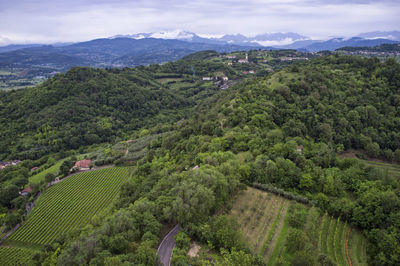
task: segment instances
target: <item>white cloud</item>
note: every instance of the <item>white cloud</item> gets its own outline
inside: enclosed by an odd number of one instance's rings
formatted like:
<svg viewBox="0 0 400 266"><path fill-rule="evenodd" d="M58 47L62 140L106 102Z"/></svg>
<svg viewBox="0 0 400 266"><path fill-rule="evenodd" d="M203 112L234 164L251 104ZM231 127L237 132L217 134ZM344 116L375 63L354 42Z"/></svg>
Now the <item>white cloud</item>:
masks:
<svg viewBox="0 0 400 266"><path fill-rule="evenodd" d="M259 0L185 1L181 0L165 1L144 0L134 1L121 0L117 1L97 1L91 0L81 1L75 0L67 1L55 0L36 3L26 0L2 1L0 5L0 35L15 42L38 42L79 41L122 34L129 34L162 30L181 29L205 35L215 35L241 33L248 36L268 32L290 31L316 38L326 38L330 36L347 36L356 35L361 32L380 30L397 30L399 23L400 4L395 1L369 1L355 0L351 1L337 0L324 1L320 0Z"/></svg>

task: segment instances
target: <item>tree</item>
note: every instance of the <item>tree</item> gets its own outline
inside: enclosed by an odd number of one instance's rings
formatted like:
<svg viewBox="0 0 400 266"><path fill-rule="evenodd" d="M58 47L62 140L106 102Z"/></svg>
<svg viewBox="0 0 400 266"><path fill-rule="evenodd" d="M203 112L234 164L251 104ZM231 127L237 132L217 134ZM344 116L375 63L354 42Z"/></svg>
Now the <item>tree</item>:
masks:
<svg viewBox="0 0 400 266"><path fill-rule="evenodd" d="M377 158L380 154L380 147L378 143L375 142L371 143L371 142L367 144L365 148L368 155L369 156L375 158Z"/></svg>
<svg viewBox="0 0 400 266"><path fill-rule="evenodd" d="M174 237L175 239L175 243L176 247L187 252L189 250L190 244L190 238L185 232L181 231Z"/></svg>
<svg viewBox="0 0 400 266"><path fill-rule="evenodd" d="M7 230L9 230L11 229L19 223L21 222L21 218L20 215L13 213L9 213L6 217L5 224L7 228Z"/></svg>
<svg viewBox="0 0 400 266"><path fill-rule="evenodd" d="M54 181L55 177L55 175L51 173L48 173L47 175L46 173L45 180L48 184L49 183L53 181Z"/></svg>

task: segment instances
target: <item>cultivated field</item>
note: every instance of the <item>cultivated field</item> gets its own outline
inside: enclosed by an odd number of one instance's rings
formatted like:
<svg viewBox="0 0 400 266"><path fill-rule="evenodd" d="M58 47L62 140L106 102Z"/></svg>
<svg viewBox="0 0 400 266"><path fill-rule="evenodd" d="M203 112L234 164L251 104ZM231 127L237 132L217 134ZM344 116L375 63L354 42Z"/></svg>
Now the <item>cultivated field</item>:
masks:
<svg viewBox="0 0 400 266"><path fill-rule="evenodd" d="M30 249L20 248L18 248L0 247L0 265L4 266L8 266L23 265L28 262L34 253L35 251Z"/></svg>
<svg viewBox="0 0 400 266"><path fill-rule="evenodd" d="M292 254L289 253L286 248L286 240L288 233L291 229L289 222L290 213L293 209L294 202L279 196L249 187L248 189L238 196L230 215L235 216L241 226L242 231L253 253L262 256L268 263L268 265L276 265L277 261L284 262L291 258ZM322 215L314 208L307 207L305 210L306 216L304 225L301 230L309 237L310 241L318 250L318 254L326 254L331 260L339 265L349 265L348 259L346 253L346 241L348 234L348 252L352 265L366 265L366 252L365 254L366 241L362 235L355 229L351 229L350 234L348 225L337 218L332 218L326 214Z"/></svg>
<svg viewBox="0 0 400 266"><path fill-rule="evenodd" d="M130 172L129 168L115 167L111 168L81 173L70 177L63 181L47 189L38 199L32 211L23 225L6 240L5 245L9 245L20 246L21 244L34 246L35 245L39 246L50 243L56 238L62 234L84 226L98 212L109 205L118 193L120 187L128 178Z"/></svg>

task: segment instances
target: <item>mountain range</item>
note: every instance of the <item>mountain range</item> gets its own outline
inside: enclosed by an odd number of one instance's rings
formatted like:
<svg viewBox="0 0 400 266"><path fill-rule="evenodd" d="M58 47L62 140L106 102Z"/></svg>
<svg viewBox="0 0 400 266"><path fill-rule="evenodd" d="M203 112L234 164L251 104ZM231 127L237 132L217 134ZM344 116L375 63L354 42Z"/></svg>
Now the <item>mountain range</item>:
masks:
<svg viewBox="0 0 400 266"><path fill-rule="evenodd" d="M294 49L306 52L316 52L326 50L332 51L344 47L369 47L386 43L391 44L400 42L400 31L384 32L376 32L364 33L357 37L347 38L333 38L325 41L312 39L306 36L291 32L285 33L272 33L262 34L250 37L241 34L225 35L218 37L212 37L200 36L191 32L176 30L148 33L141 33L129 35L119 35L107 38L75 43L58 43L50 45L31 44L21 45L12 45L0 47L0 68L16 69L25 69L40 68L45 70L42 74L51 73L55 70L64 71L74 66L111 67L131 67L173 61L195 52L205 50L214 50L218 52L230 52L242 50L263 49Z"/></svg>
<svg viewBox="0 0 400 266"><path fill-rule="evenodd" d="M331 38L327 40L319 40L310 38L310 37L291 32L283 33L282 32L261 34L253 36L246 36L242 34L230 34L217 37L212 37L200 36L192 32L177 30L172 31L165 31L146 33L141 33L129 35L118 35L111 37L111 39L125 37L123 38L141 39L146 38L169 39L174 39L188 42L192 42L214 44L232 44L244 46L265 47L270 48L272 47L282 49L299 49L306 51L314 52L324 50L332 50L347 46L372 46L379 45L383 43L395 43L400 41L400 31L381 31L362 33L356 36L348 38L340 37Z"/></svg>
<svg viewBox="0 0 400 266"><path fill-rule="evenodd" d="M220 52L228 52L254 49L254 47L248 46L242 46L231 44L215 44L192 42L187 42L174 39L164 40L166 39L144 38L140 39L117 37L119 38L99 39L57 47L50 45L37 46L0 53L0 68L13 68L46 67L63 71L73 66L112 67L132 67L140 65L146 65L154 63L161 63L176 60L197 51L208 50L214 50Z"/></svg>

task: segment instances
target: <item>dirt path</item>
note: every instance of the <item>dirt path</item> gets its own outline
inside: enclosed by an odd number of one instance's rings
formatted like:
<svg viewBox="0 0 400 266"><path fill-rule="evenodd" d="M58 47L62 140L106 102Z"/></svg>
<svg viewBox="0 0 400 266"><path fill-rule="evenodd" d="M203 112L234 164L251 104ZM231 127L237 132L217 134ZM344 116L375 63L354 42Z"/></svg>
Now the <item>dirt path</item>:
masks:
<svg viewBox="0 0 400 266"><path fill-rule="evenodd" d="M346 239L346 254L349 265L352 266L352 263L349 255L349 251L348 244L351 231L351 227L349 227Z"/></svg>

